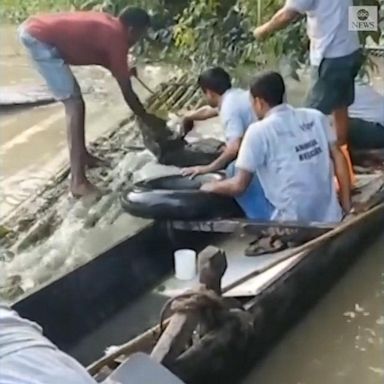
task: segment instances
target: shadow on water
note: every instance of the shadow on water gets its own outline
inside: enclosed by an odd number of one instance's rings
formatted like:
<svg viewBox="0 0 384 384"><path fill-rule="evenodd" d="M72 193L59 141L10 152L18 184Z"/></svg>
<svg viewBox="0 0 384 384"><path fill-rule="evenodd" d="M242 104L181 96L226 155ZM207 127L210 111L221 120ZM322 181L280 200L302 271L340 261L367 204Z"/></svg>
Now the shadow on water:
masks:
<svg viewBox="0 0 384 384"><path fill-rule="evenodd" d="M134 338L145 330L150 328L157 324L159 320L159 315L163 306L167 300L167 297L153 292L133 303L129 306L123 309L110 318L92 333L80 340L74 348L70 350L70 354L86 365L99 358L102 351L109 347L118 346L124 342Z"/></svg>

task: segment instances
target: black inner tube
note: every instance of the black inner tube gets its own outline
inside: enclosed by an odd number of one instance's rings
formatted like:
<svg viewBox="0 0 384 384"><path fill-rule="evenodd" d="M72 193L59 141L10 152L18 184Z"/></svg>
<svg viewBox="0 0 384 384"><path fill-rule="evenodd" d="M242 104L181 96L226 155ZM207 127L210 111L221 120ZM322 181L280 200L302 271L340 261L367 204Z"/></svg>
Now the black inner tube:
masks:
<svg viewBox="0 0 384 384"><path fill-rule="evenodd" d="M162 177L154 179L146 180L135 184L134 189L166 190L173 190L177 191L184 190L199 190L204 183L215 181L220 181L225 177L221 174L217 173L209 173L211 174L199 175L193 178L180 175L174 175Z"/></svg>
<svg viewBox="0 0 384 384"><path fill-rule="evenodd" d="M134 216L163 220L192 220L237 217L242 217L244 214L236 202L233 198L227 197L205 192L200 190L201 185L208 182L223 179L224 175L217 173L201 175L194 178L186 177L179 175L167 176L143 181L134 185L133 189L123 192L121 196L121 202L123 207L126 211Z"/></svg>

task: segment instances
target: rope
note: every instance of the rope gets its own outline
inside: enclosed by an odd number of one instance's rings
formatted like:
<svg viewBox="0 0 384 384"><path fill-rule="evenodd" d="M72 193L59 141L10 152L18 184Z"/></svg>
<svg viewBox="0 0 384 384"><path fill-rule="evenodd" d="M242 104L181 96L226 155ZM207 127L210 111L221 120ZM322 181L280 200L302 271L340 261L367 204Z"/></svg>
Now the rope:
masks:
<svg viewBox="0 0 384 384"><path fill-rule="evenodd" d="M213 290L209 290L204 287L201 287L197 290L191 290L170 299L163 306L160 317L160 335L165 331L164 322L165 318L172 314L179 313L191 313L189 312L201 313L207 310L212 311L218 318L227 308L222 297L218 296Z"/></svg>

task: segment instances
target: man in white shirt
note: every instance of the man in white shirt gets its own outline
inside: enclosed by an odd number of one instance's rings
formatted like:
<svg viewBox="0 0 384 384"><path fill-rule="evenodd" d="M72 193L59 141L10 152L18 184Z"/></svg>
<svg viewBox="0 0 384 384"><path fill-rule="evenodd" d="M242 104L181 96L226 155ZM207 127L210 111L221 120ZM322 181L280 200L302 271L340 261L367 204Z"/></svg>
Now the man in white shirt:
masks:
<svg viewBox="0 0 384 384"><path fill-rule="evenodd" d="M384 96L378 92L369 84L357 83L355 87L355 101L349 108L349 122L348 141L350 146L355 149L373 149L384 148Z"/></svg>
<svg viewBox="0 0 384 384"><path fill-rule="evenodd" d="M47 339L42 334L42 330L37 324L22 318L15 312L5 305L0 303L0 384L96 384L96 381L87 373L86 369L69 356L59 350Z"/></svg>
<svg viewBox="0 0 384 384"><path fill-rule="evenodd" d="M251 86L254 108L259 120L248 129L243 140L236 163L237 171L235 176L227 180L203 185L202 190L229 196L235 196L245 190L256 173L260 181L267 199L271 202L275 209L271 219L283 221L318 222L333 223L342 220L342 210L338 201L334 181L334 171L340 184L340 200L345 214L351 210L350 187L347 165L345 159L336 142L336 137L326 117L319 111L304 108L296 109L284 103L285 85L282 76L275 72L269 72L257 77Z"/></svg>
<svg viewBox="0 0 384 384"><path fill-rule="evenodd" d="M312 68L313 85L309 94L306 105L311 108L318 109L327 115L332 114L339 144L349 163L349 170L352 182L354 182L354 177L347 146L348 126L348 107L354 102L354 80L360 70L363 60L359 42L358 33L348 29L348 8L353 5L353 0L286 0L285 6L274 15L271 20L255 29L254 34L257 39L263 39L272 33L283 28L303 14L307 16L307 30L310 41L310 60Z"/></svg>
<svg viewBox="0 0 384 384"><path fill-rule="evenodd" d="M242 140L246 131L251 124L257 120L252 105L249 91L232 87L230 75L224 69L219 67L215 67L204 72L199 76L198 83L204 93L209 105L198 110L190 112L185 116L184 123L185 128L193 129L193 121L204 120L218 116L224 129L226 144L224 151L215 161L208 165L187 168L183 170L183 174L193 176L200 174L208 173L226 169L227 177L232 177L235 172L235 166L234 161L236 160ZM273 208L266 198L257 177L255 177L248 187L243 193L236 197L238 203L248 218L262 220L269 220L272 213Z"/></svg>

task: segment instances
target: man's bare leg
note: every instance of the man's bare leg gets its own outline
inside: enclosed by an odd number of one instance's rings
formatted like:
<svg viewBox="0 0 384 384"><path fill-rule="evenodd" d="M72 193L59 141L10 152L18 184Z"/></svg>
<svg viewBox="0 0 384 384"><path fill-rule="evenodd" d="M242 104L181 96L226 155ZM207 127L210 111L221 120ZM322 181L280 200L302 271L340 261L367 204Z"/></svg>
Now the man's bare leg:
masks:
<svg viewBox="0 0 384 384"><path fill-rule="evenodd" d="M76 197L81 197L97 191L96 187L91 184L86 177L85 172L85 168L87 164L87 153L85 145L85 105L83 99L79 96L63 101L65 108L67 123L67 132L70 158L71 180L71 192Z"/></svg>
<svg viewBox="0 0 384 384"><path fill-rule="evenodd" d="M350 177L352 187L355 183L355 177L354 173L351 159L349 153L347 144L348 132L348 107L344 106L334 110L332 114L336 131L337 136L338 144L347 161Z"/></svg>
<svg viewBox="0 0 384 384"><path fill-rule="evenodd" d="M106 161L95 156L90 153L86 150L86 166L88 166L90 168L94 168L107 165L107 163Z"/></svg>

